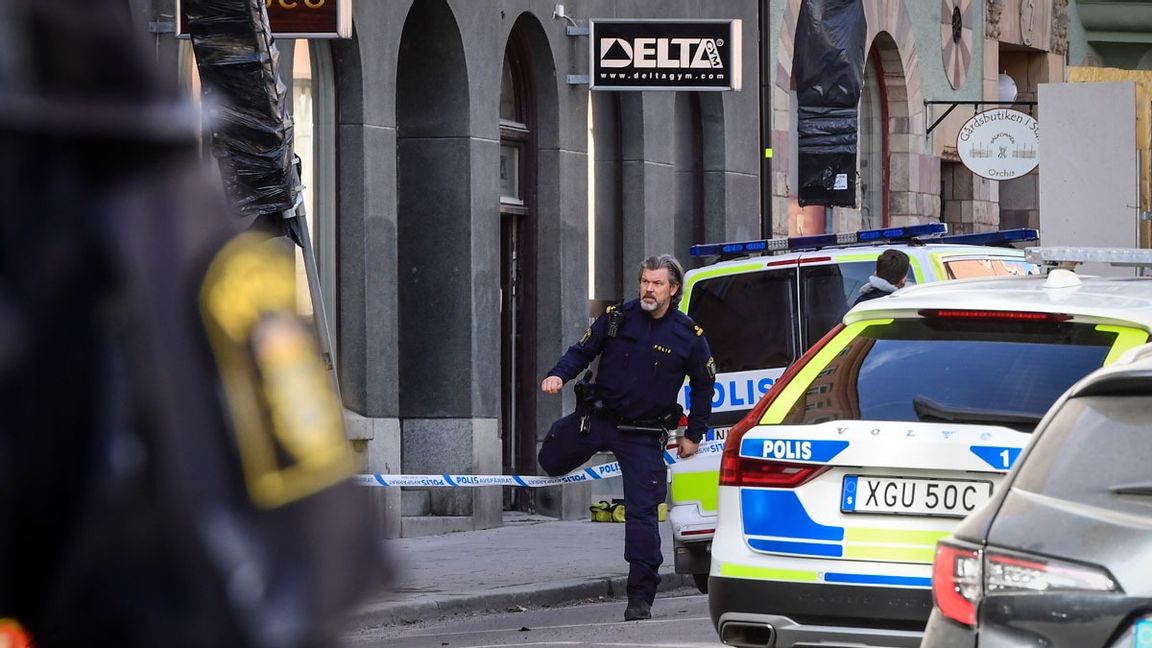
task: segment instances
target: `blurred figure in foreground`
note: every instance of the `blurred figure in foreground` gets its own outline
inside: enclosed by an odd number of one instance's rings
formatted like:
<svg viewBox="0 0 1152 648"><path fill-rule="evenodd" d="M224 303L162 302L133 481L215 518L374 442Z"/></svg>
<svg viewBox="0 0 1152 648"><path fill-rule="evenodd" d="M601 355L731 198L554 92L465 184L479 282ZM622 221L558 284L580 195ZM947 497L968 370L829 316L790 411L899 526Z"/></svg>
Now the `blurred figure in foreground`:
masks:
<svg viewBox="0 0 1152 648"><path fill-rule="evenodd" d="M338 396L331 388L311 329L296 316L291 259L259 234L239 234L239 220L199 164L197 115L159 77L139 39L145 32L123 0L0 0L0 317L0 621L20 624L38 646L332 646L345 611L378 573L380 562L365 493L347 481L356 465L344 433Z"/></svg>

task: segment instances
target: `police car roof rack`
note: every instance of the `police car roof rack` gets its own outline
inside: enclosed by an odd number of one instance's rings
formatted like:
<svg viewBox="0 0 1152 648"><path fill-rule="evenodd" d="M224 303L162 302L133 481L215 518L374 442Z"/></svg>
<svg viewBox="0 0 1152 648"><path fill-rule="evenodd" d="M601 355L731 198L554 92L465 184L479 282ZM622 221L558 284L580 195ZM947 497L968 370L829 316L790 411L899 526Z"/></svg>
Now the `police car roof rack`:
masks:
<svg viewBox="0 0 1152 648"><path fill-rule="evenodd" d="M1015 247L1013 243L1039 240L1039 233L1037 229L1031 228L1019 228L991 232L945 235L938 238L932 242L955 244L991 246L1002 247Z"/></svg>
<svg viewBox="0 0 1152 648"><path fill-rule="evenodd" d="M1084 263L1105 263L1113 266L1147 268L1152 267L1152 249L1140 248L1110 248L1088 247L1029 247L1025 249L1025 257L1028 262L1049 268L1065 266L1072 266Z"/></svg>
<svg viewBox="0 0 1152 648"><path fill-rule="evenodd" d="M694 245L689 249L692 257L711 256L720 256L721 260L744 256L808 250L817 250L828 247L842 247L890 242L913 241L921 237L939 236L948 232L944 223L931 223L920 225L803 236L745 241Z"/></svg>

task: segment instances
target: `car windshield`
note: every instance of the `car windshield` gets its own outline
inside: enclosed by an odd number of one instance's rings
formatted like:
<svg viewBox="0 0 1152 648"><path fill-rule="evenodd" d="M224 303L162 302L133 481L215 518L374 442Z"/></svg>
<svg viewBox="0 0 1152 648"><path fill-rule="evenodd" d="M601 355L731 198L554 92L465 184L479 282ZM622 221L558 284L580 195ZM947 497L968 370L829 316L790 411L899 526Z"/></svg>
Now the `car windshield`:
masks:
<svg viewBox="0 0 1152 648"><path fill-rule="evenodd" d="M917 318L867 326L813 378L803 398L799 399L783 423L816 423L832 420L878 420L998 424L1030 432L1049 406L1075 381L1103 364L1117 335L1088 324L1043 324L982 320L934 320Z"/></svg>

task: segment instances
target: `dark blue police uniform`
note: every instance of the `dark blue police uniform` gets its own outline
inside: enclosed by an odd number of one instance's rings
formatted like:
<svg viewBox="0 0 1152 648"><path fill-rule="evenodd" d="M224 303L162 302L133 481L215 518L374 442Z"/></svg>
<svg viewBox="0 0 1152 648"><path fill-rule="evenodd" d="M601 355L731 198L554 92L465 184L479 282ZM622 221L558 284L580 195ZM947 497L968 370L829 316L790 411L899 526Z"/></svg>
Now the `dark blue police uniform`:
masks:
<svg viewBox="0 0 1152 648"><path fill-rule="evenodd" d="M628 597L652 604L660 578L657 571L662 562L658 524L658 505L667 499L667 470L663 459L664 439L658 432L630 432L619 430L620 425L651 423L674 406L686 375L690 381L690 411L685 436L698 444L707 430L714 381L714 365L703 331L686 315L671 307L662 318L654 319L641 309L639 298L618 307L624 317L612 329L613 309L597 318L578 343L570 347L548 374L568 381L579 375L599 354L600 359L595 382L602 408L581 404L574 413L553 423L538 455L540 466L552 476L564 474L587 462L596 451L611 450L621 465L626 517L624 558L629 562ZM580 421L587 416L587 426L582 430Z"/></svg>

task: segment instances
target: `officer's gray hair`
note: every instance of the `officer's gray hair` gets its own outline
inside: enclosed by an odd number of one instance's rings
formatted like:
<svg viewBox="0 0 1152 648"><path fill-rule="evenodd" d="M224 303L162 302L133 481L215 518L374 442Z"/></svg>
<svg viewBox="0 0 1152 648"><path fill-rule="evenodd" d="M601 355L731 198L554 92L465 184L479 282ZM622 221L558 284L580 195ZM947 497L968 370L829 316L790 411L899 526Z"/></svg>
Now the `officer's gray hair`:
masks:
<svg viewBox="0 0 1152 648"><path fill-rule="evenodd" d="M638 280L642 279L644 271L657 270L664 268L668 270L670 283L682 287L683 281L683 270L679 261L673 256L669 254L663 254L649 257L642 262L638 276ZM682 290L677 290L671 299L671 308L677 308L681 298Z"/></svg>

